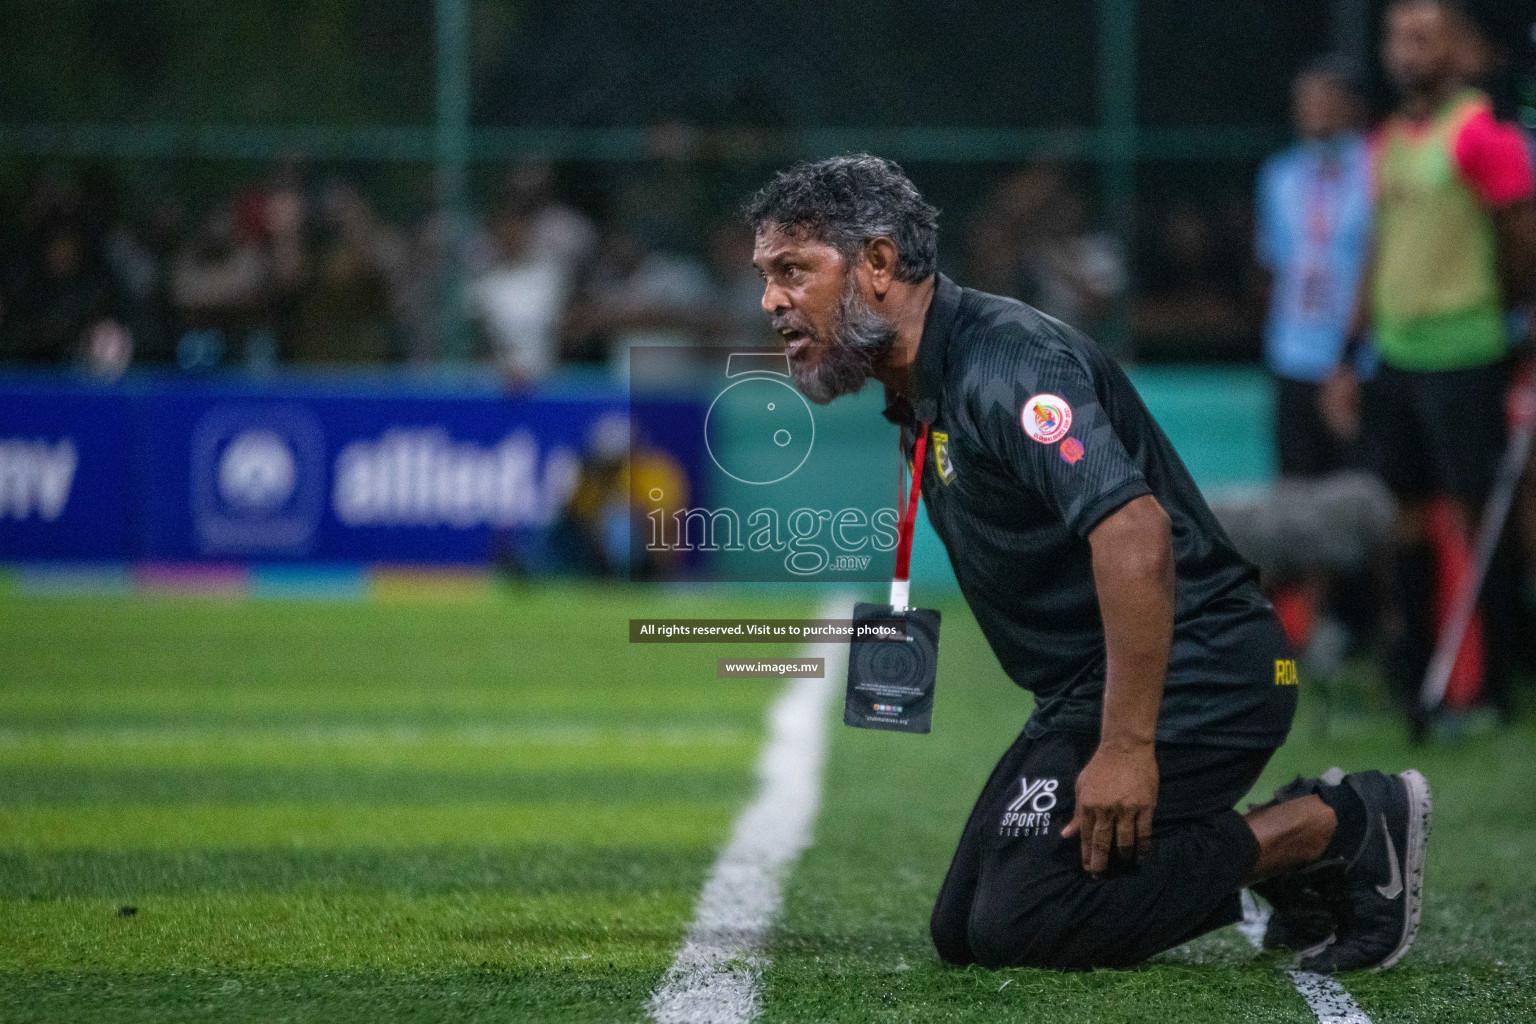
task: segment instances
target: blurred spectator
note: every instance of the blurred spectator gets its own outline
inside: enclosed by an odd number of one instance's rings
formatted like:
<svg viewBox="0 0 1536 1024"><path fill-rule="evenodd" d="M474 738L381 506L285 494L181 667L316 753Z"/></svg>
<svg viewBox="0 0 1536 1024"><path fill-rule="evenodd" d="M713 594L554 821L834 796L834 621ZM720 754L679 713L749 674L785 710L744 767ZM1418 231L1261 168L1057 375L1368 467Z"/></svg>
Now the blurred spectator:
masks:
<svg viewBox="0 0 1536 1024"><path fill-rule="evenodd" d="M1129 291L1132 295L1130 318L1138 356L1155 360L1199 361L1243 359L1255 357L1263 288L1252 257L1253 213L1244 188L1206 189L1181 195L1188 176L1155 167L1145 173L1144 186L1161 199L1138 207L1137 274L1132 282L1124 245L1113 233L1091 231L1079 176L1048 165L1034 165L1001 180L967 237L970 274L986 289L1021 298L1095 336L1113 336L1105 320Z"/></svg>
<svg viewBox="0 0 1536 1024"><path fill-rule="evenodd" d="M177 318L171 295L173 264L181 245L184 213L177 201L166 199L155 204L141 233L135 233L120 224L117 229L117 239L108 249L108 259L118 270L117 275L132 298L127 324L133 340L135 362L157 364L174 362Z"/></svg>
<svg viewBox="0 0 1536 1024"><path fill-rule="evenodd" d="M85 346L82 324L63 353L37 317L38 234L44 222L76 224L91 275L100 275L136 363L174 363L188 369L237 365L253 371L280 361L332 364L409 360L418 366L461 355L443 351L449 277L441 212L430 212L405 233L388 223L352 183L336 182L316 192L302 164L282 159L233 195L207 201L202 219L185 225L177 196L141 196L137 224L124 217L107 176L45 177L13 223L0 224L0 359L74 359L85 351L120 351L120 346ZM571 361L605 362L622 376L631 345L769 344L745 232L718 219L720 209L739 198L728 173L699 162L710 137L679 121L659 124L651 135L653 158L611 173L587 174L584 200L607 210L609 229L602 238L587 216L562 199L549 162L527 161L509 169L490 217L465 242L463 309L511 378L537 379ZM1025 299L1092 332L1123 291L1126 260L1110 237L1090 231L1082 192L1061 168L1044 164L1023 167L998 180L968 235L968 256L980 285ZM532 294L546 294L550 268L559 268L564 283L558 347L541 328L514 328ZM1232 234L1230 210L1219 221L1207 267L1232 266L1221 233ZM518 210L522 229L503 222L508 210Z"/></svg>
<svg viewBox="0 0 1536 1024"><path fill-rule="evenodd" d="M1063 180L1057 185L1038 214L1034 239L1022 262L1028 280L1026 300L1044 312L1095 336L1097 328L1127 287L1123 250L1114 235L1089 231L1086 202L1081 192Z"/></svg>
<svg viewBox="0 0 1536 1024"><path fill-rule="evenodd" d="M446 287L446 224L441 216L435 213L422 220L408 236L405 274L395 299L395 306L405 338L404 355L412 363L422 367L443 358L443 322Z"/></svg>
<svg viewBox="0 0 1536 1024"><path fill-rule="evenodd" d="M397 351L393 300L405 276L406 246L400 234L381 220L358 191L348 183L336 181L328 185L321 196L317 243L295 314L292 350L297 361L315 363L379 363L395 358ZM282 263L273 259L274 273Z"/></svg>
<svg viewBox="0 0 1536 1024"><path fill-rule="evenodd" d="M736 219L718 222L709 233L708 244L709 267L714 291L713 301L717 314L713 340L720 344L746 348L777 345L782 343L773 336L761 307L763 283L752 262L754 239L751 231Z"/></svg>
<svg viewBox="0 0 1536 1024"><path fill-rule="evenodd" d="M524 388L548 376L559 358L559 323L570 288L571 266L556 247L541 241L536 233L541 210L509 200L493 214L490 233L494 249L489 266L474 280L469 289L469 304L472 316L489 345L498 370L511 387Z"/></svg>
<svg viewBox="0 0 1536 1024"><path fill-rule="evenodd" d="M235 344L243 345L246 334L265 323L269 281L268 263L257 239L239 231L234 205L225 202L209 212L195 234L173 261L170 279L170 299L185 328L176 344L177 362L184 370L218 366Z"/></svg>
<svg viewBox="0 0 1536 1024"><path fill-rule="evenodd" d="M586 216L559 201L555 187L555 177L551 165L543 161L529 161L514 168L508 178L508 196L527 204L530 210L530 244L535 254L559 263L568 273L573 274L592 256L597 242L597 229Z"/></svg>
<svg viewBox="0 0 1536 1024"><path fill-rule="evenodd" d="M972 221L967 240L970 273L981 288L1017 298L1092 335L1127 287L1123 248L1111 234L1090 231L1086 199L1060 168L1050 165L1030 165L999 179L979 215Z"/></svg>
<svg viewBox="0 0 1536 1024"><path fill-rule="evenodd" d="M87 364L105 369L112 375L122 372L130 359L164 360L168 354L170 325L167 295L169 250L153 248L148 234L143 239L126 224L121 208L121 195L114 177L96 167L83 175L81 198L82 219L90 247L110 281L118 300L118 319L89 331L85 348ZM164 211L161 216L172 216L171 211Z"/></svg>
<svg viewBox="0 0 1536 1024"><path fill-rule="evenodd" d="M979 289L1023 299L1032 289L1025 277L1027 256L1036 239L1042 211L1060 186L1060 173L1047 165L1030 165L1009 173L995 183L981 209L973 219L967 233L967 253L969 273Z"/></svg>
<svg viewBox="0 0 1536 1024"><path fill-rule="evenodd" d="M7 313L8 357L16 362L60 365L74 362L88 355L87 334L100 323L109 323L128 342L121 326L123 300L77 214L65 211L50 214L35 230L13 274Z"/></svg>
<svg viewBox="0 0 1536 1024"><path fill-rule="evenodd" d="M1335 58L1312 63L1294 78L1292 94L1294 123L1301 142L1266 161L1258 178L1256 247L1259 263L1271 274L1269 315L1265 333L1265 361L1276 380L1275 437L1280 474L1287 477L1320 475L1345 467L1352 438L1339 434L1346 424L1329 424L1322 416L1321 387L1343 355L1350 334L1360 280L1369 244L1371 209L1369 156L1358 130L1362 109L1350 68Z"/></svg>
<svg viewBox="0 0 1536 1024"><path fill-rule="evenodd" d="M1177 353L1186 358L1230 358L1245 354L1245 339L1251 336L1252 320L1245 299L1246 259L1234 259L1227 251L1210 215L1188 200L1175 201L1156 222L1151 258L1144 261L1145 275L1142 293L1133 308L1133 326L1142 349L1164 356Z"/></svg>
<svg viewBox="0 0 1536 1024"><path fill-rule="evenodd" d="M118 227L117 192L112 178L99 169L88 169L79 179L53 174L42 177L26 198L12 244L0 253L0 359L24 363L57 365L81 362L91 367L93 350L113 354L108 369L132 353L132 338L126 324L133 300L122 285L107 254L108 239L115 239ZM92 345L90 340L99 325L101 339L114 338L113 346Z"/></svg>
<svg viewBox="0 0 1536 1024"><path fill-rule="evenodd" d="M257 219L269 262L269 297L272 334L263 339L264 347L273 351L257 351L255 346L247 355L247 365L270 361L280 347L285 358L291 357L301 298L312 267L313 255L310 250L310 233L312 226L311 200L301 171L295 163L284 163L274 169L264 191L253 197L253 216Z"/></svg>
<svg viewBox="0 0 1536 1024"><path fill-rule="evenodd" d="M554 264L573 278L591 258L597 242L597 229L586 216L559 200L553 167L546 161L531 160L516 165L508 172L496 208L497 212L516 208L527 222L526 250L529 258ZM502 258L493 222L470 241L467 262L471 274L478 274Z"/></svg>
<svg viewBox="0 0 1536 1024"><path fill-rule="evenodd" d="M671 454L649 445L642 436L631 446L631 423L628 415L614 414L599 419L591 426L576 486L549 535L545 551L503 552L503 564L521 572L538 568L606 577L641 579L674 578L683 568L683 552L654 541L656 529L689 504L689 486L686 472Z"/></svg>
<svg viewBox="0 0 1536 1024"><path fill-rule="evenodd" d="M631 348L637 347L676 347L692 345L708 334L711 293L709 277L702 267L687 257L648 250L635 235L620 231L611 233L600 243L598 258L588 282L566 318L566 333L578 350L600 348L616 378L628 380ZM686 361L669 355L645 360L648 370L661 378L647 383L666 383L670 373L686 374Z"/></svg>
<svg viewBox="0 0 1536 1024"><path fill-rule="evenodd" d="M698 162L705 134L686 120L668 119L650 126L646 143L651 158L627 165L622 175L610 180L609 223L617 229L637 236L647 247L666 252L692 251L704 237L712 218L701 167ZM739 202L740 194L733 194L728 201Z"/></svg>

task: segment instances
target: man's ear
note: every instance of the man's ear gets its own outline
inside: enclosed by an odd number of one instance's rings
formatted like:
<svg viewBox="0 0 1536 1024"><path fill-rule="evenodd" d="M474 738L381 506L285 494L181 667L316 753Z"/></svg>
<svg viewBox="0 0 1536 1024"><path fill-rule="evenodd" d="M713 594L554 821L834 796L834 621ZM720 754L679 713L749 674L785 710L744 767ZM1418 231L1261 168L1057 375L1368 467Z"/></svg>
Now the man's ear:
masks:
<svg viewBox="0 0 1536 1024"><path fill-rule="evenodd" d="M867 275L869 287L877 300L883 300L895 279L898 251L894 240L887 236L882 236L872 240L865 245L863 268Z"/></svg>

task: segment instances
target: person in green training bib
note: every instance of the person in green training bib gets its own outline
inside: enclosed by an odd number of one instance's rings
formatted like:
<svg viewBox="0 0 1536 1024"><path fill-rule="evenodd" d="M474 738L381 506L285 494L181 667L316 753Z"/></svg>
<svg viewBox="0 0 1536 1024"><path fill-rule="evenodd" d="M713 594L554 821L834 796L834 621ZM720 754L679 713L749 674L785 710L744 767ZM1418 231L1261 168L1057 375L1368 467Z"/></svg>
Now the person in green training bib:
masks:
<svg viewBox="0 0 1536 1024"><path fill-rule="evenodd" d="M1356 327L1371 329L1382 369L1361 403L1364 448L1400 501L1401 516L1392 576L1393 634L1385 669L1407 711L1414 739L1422 739L1429 723L1417 700L1435 640L1435 561L1429 541L1428 499L1448 497L1461 534L1469 537L1495 478L1506 435L1503 403L1511 344L1504 309L1528 301L1536 256L1536 184L1525 138L1517 128L1496 121L1488 96L1466 84L1476 28L1455 0L1396 0L1386 11L1383 61L1401 102L1371 139L1375 201L1374 239ZM1508 665L1518 604L1516 575L1509 558L1497 558L1483 591L1486 691L1493 703L1508 712ZM1351 391L1350 370L1341 369L1334 393Z"/></svg>

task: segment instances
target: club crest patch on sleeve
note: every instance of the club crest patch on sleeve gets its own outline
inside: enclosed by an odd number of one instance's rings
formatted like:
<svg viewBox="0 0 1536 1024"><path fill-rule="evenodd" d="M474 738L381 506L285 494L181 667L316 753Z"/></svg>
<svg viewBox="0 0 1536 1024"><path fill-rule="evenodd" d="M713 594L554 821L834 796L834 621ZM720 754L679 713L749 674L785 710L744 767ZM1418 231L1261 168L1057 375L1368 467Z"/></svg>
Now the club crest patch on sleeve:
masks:
<svg viewBox="0 0 1536 1024"><path fill-rule="evenodd" d="M1021 424L1026 434L1034 440L1043 444L1051 444L1061 439L1069 431L1072 421L1072 411L1070 405L1060 397L1050 394L1041 394L1032 397L1024 404L1021 414Z"/></svg>
<svg viewBox="0 0 1536 1024"><path fill-rule="evenodd" d="M1061 459L1069 464L1075 464L1084 456L1084 446L1076 438L1068 437L1061 444L1059 451Z"/></svg>

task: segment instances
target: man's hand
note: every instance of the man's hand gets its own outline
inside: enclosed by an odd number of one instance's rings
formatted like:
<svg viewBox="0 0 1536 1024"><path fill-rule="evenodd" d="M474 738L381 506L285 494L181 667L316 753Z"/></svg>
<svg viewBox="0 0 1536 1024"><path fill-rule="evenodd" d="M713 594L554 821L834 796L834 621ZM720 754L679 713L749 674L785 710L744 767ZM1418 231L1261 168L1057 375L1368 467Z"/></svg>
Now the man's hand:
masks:
<svg viewBox="0 0 1536 1024"><path fill-rule="evenodd" d="M1153 816L1158 791L1159 775L1152 744L1138 745L1126 748L1101 745L1077 777L1075 815L1062 832L1064 839L1079 835L1083 869L1096 877L1108 870L1112 848L1117 852L1122 863L1134 863L1145 855L1151 839Z"/></svg>

